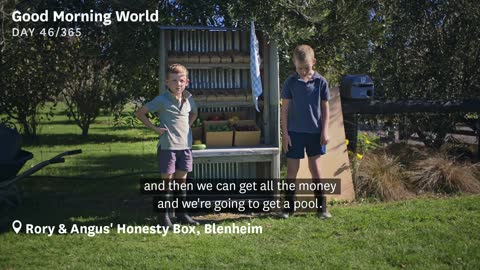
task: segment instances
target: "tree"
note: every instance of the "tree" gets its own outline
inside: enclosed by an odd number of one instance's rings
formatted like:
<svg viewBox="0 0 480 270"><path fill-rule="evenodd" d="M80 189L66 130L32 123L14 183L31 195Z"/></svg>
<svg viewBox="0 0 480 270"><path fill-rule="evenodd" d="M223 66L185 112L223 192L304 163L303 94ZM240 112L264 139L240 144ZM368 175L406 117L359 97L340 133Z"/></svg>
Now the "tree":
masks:
<svg viewBox="0 0 480 270"><path fill-rule="evenodd" d="M473 98L478 98L480 94L480 27L476 22L480 20L480 8L474 0L456 1L426 1L422 2L394 1L378 1L373 22L384 24L385 28L383 34L373 41L375 45L374 64L371 72L376 79L377 91L382 98L453 100ZM404 117L403 121L407 135L416 132L428 147L439 148L443 143L446 135L454 128L454 124L465 120L465 114L435 115L422 114Z"/></svg>
<svg viewBox="0 0 480 270"><path fill-rule="evenodd" d="M73 118L75 122L82 130L82 136L87 136L90 126L98 116L101 109L114 109L116 105L122 107L124 104L124 100L122 100L122 92L118 87L118 81L112 72L112 66L101 59L97 58L89 58L84 57L80 58L76 58L76 62L71 67L63 92L68 111Z"/></svg>
<svg viewBox="0 0 480 270"><path fill-rule="evenodd" d="M61 68L63 59L62 54L62 41L56 41L41 35L26 38L18 37L12 37L11 28L17 26L8 18L14 9L25 11L27 7L23 5L15 5L14 1L0 2L1 23L0 58L0 112L6 114L8 118L1 121L11 119L16 120L20 126L24 134L31 138L36 137L39 120L42 116L38 113L49 101L53 101L60 91L63 83L63 72ZM31 12L45 9L46 5L39 3L29 6ZM47 23L38 23L39 27L48 27Z"/></svg>

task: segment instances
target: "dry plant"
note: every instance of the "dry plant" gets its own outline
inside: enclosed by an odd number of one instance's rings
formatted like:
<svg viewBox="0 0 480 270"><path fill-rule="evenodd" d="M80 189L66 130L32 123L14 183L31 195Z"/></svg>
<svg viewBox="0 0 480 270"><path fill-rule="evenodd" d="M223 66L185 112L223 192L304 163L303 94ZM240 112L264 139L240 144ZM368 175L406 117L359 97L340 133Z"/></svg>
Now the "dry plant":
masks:
<svg viewBox="0 0 480 270"><path fill-rule="evenodd" d="M408 190L406 178L403 168L398 159L385 153L371 153L363 157L359 165L356 180L356 187L357 195L364 196L374 196L383 201L391 201L404 199L412 197L413 194Z"/></svg>
<svg viewBox="0 0 480 270"><path fill-rule="evenodd" d="M417 192L444 192L448 193L455 192L476 193L480 193L479 166L465 163L458 163L453 160L441 155L437 155L417 162L414 169L408 173L413 186Z"/></svg>
<svg viewBox="0 0 480 270"><path fill-rule="evenodd" d="M409 167L417 161L424 159L431 155L431 150L423 146L415 145L417 146L410 145L406 143L403 142L399 143L393 143L387 146L386 150L385 150L387 154L397 157L402 165Z"/></svg>

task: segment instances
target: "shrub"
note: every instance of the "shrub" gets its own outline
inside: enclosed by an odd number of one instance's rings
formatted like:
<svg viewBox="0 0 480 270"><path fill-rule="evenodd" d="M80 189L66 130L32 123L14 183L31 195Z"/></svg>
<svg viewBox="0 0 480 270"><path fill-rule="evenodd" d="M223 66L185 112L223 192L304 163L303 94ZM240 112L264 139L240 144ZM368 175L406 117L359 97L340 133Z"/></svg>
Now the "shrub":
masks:
<svg viewBox="0 0 480 270"><path fill-rule="evenodd" d="M371 153L370 155L366 155L359 163L358 170L356 173L355 182L356 191L358 197L367 196L374 196L383 201L389 201L405 199L411 197L412 193L408 190L406 178L403 168L398 159L388 155L385 153Z"/></svg>
<svg viewBox="0 0 480 270"><path fill-rule="evenodd" d="M415 167L409 174L411 182L417 192L443 192L450 193L455 192L480 193L480 184L478 166L458 163L441 155L437 155L418 161Z"/></svg>
<svg viewBox="0 0 480 270"><path fill-rule="evenodd" d="M434 152L429 149L418 145L414 146L408 144L404 142L394 143L387 146L385 150L387 154L397 157L401 163L403 165L409 168L412 165L416 164L416 162L420 160L425 159Z"/></svg>

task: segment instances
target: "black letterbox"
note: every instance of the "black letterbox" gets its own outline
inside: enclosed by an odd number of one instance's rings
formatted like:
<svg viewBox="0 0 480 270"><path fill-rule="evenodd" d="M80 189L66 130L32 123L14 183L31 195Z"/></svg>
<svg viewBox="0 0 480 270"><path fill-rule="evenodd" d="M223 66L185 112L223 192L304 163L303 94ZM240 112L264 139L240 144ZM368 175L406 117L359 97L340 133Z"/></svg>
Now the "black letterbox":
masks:
<svg viewBox="0 0 480 270"><path fill-rule="evenodd" d="M342 80L340 87L340 93L343 98L352 99L369 99L373 98L374 92L374 85L372 79L367 75L346 75Z"/></svg>

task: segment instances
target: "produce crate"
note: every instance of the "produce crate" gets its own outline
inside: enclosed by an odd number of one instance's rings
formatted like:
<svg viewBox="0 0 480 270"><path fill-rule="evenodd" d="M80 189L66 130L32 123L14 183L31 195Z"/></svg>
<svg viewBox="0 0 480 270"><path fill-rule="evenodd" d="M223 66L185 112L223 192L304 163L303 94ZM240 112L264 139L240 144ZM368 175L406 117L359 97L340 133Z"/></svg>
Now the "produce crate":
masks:
<svg viewBox="0 0 480 270"><path fill-rule="evenodd" d="M233 131L230 129L228 121L204 121L205 143L208 147L230 147L232 146L233 138ZM225 126L229 127L230 131L209 131L211 126Z"/></svg>
<svg viewBox="0 0 480 270"><path fill-rule="evenodd" d="M240 120L234 123L234 141L233 146L255 146L260 144L260 138L261 132L259 128L256 124L254 120ZM248 128L250 130L242 130Z"/></svg>
<svg viewBox="0 0 480 270"><path fill-rule="evenodd" d="M200 112L199 114L199 118L203 121L223 121L227 120L222 112ZM215 120L212 118L216 118Z"/></svg>

